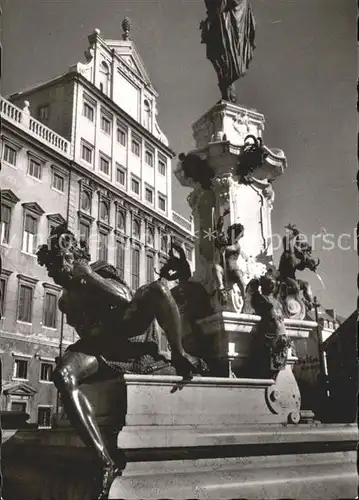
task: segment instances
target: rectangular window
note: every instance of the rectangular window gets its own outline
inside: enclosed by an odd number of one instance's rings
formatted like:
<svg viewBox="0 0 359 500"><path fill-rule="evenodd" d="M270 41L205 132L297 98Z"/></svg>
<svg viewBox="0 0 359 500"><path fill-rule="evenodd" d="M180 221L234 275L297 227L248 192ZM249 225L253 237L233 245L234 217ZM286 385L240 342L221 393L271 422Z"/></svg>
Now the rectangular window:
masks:
<svg viewBox="0 0 359 500"><path fill-rule="evenodd" d="M121 167L117 167L116 174L116 182L124 186L125 186L126 182L126 170Z"/></svg>
<svg viewBox="0 0 359 500"><path fill-rule="evenodd" d="M13 378L22 379L27 379L28 371L28 361L23 359L15 359L14 362Z"/></svg>
<svg viewBox="0 0 359 500"><path fill-rule="evenodd" d="M17 150L13 148L7 144L4 145L3 160L6 162L14 166L16 166L17 160Z"/></svg>
<svg viewBox="0 0 359 500"><path fill-rule="evenodd" d="M147 150L145 152L145 161L149 166L153 167L154 160L154 156L153 153Z"/></svg>
<svg viewBox="0 0 359 500"><path fill-rule="evenodd" d="M51 428L52 414L52 408L50 407L43 407L39 406L38 409L38 427L41 428Z"/></svg>
<svg viewBox="0 0 359 500"><path fill-rule="evenodd" d="M47 327L52 328L56 328L57 304L57 296L54 294L48 292L47 291L45 295L44 308L44 326Z"/></svg>
<svg viewBox="0 0 359 500"><path fill-rule="evenodd" d="M83 116L85 116L89 121L93 122L94 120L94 109L90 104L85 101L84 100L83 107Z"/></svg>
<svg viewBox="0 0 359 500"><path fill-rule="evenodd" d="M141 149L140 144L137 140L133 139L132 138L131 150L134 155L138 157L140 157L140 155Z"/></svg>
<svg viewBox="0 0 359 500"><path fill-rule="evenodd" d="M188 261L192 261L192 249L186 248L186 257Z"/></svg>
<svg viewBox="0 0 359 500"><path fill-rule="evenodd" d="M106 261L107 263L108 257L108 235L107 233L99 232L99 260Z"/></svg>
<svg viewBox="0 0 359 500"><path fill-rule="evenodd" d="M31 323L32 319L32 312L33 292L33 288L26 285L20 284L19 291L19 297L18 308L17 319L24 322Z"/></svg>
<svg viewBox="0 0 359 500"><path fill-rule="evenodd" d="M64 192L64 189L65 181L63 176L56 172L53 172L53 183L52 187L57 190L61 192Z"/></svg>
<svg viewBox="0 0 359 500"><path fill-rule="evenodd" d="M90 234L90 225L87 223L83 221L81 221L79 225L80 239L80 240L84 241L88 244L89 244Z"/></svg>
<svg viewBox="0 0 359 500"><path fill-rule="evenodd" d="M101 115L101 129L107 134L111 134L111 121L107 116L103 115Z"/></svg>
<svg viewBox="0 0 359 500"><path fill-rule="evenodd" d="M117 128L117 142L119 142L122 146L126 146L127 139L127 135L125 131L122 128L118 127Z"/></svg>
<svg viewBox="0 0 359 500"><path fill-rule="evenodd" d="M28 171L28 175L37 179L41 179L42 170L42 166L40 162L37 161L32 158L29 159Z"/></svg>
<svg viewBox="0 0 359 500"><path fill-rule="evenodd" d="M106 158L100 155L100 171L108 175L110 174L110 161Z"/></svg>
<svg viewBox="0 0 359 500"><path fill-rule="evenodd" d="M35 217L29 214L25 214L24 228L23 239L23 244L22 249L24 252L34 254L36 250L37 228L38 221Z"/></svg>
<svg viewBox="0 0 359 500"><path fill-rule="evenodd" d="M160 210L165 211L166 209L166 200L163 196L159 195L158 198L158 205Z"/></svg>
<svg viewBox="0 0 359 500"><path fill-rule="evenodd" d="M147 283L150 283L154 281L154 259L153 255L148 254L146 257L146 277Z"/></svg>
<svg viewBox="0 0 359 500"><path fill-rule="evenodd" d="M85 161L90 164L92 164L92 155L93 151L92 147L84 143L82 143L81 146L81 158Z"/></svg>
<svg viewBox="0 0 359 500"><path fill-rule="evenodd" d="M123 242L117 240L116 245L116 266L119 272L121 278L124 279L125 259L125 246Z"/></svg>
<svg viewBox="0 0 359 500"><path fill-rule="evenodd" d="M10 233L11 213L11 209L8 205L1 204L1 244L8 244L10 240Z"/></svg>
<svg viewBox="0 0 359 500"><path fill-rule="evenodd" d="M11 404L11 411L23 413L26 413L26 403L24 402L16 401L12 401Z"/></svg>
<svg viewBox="0 0 359 500"><path fill-rule="evenodd" d="M146 187L145 190L145 197L146 201L152 204L153 204L153 190L149 188Z"/></svg>
<svg viewBox="0 0 359 500"><path fill-rule="evenodd" d="M137 180L133 178L132 177L131 183L131 187L132 191L138 195L140 194L140 182Z"/></svg>
<svg viewBox="0 0 359 500"><path fill-rule="evenodd" d="M3 278L1 278L0 281L0 318L4 316L5 312L5 301L6 287L7 281Z"/></svg>
<svg viewBox="0 0 359 500"><path fill-rule="evenodd" d="M166 162L162 160L159 160L158 165L158 170L161 175L165 176L166 174Z"/></svg>
<svg viewBox="0 0 359 500"><path fill-rule="evenodd" d="M50 382L52 379L53 367L54 366L50 363L43 362L42 364L41 362L40 375L40 380L42 381L46 381Z"/></svg>
<svg viewBox="0 0 359 500"><path fill-rule="evenodd" d="M132 256L131 269L132 273L131 280L131 285L133 290L137 290L139 287L139 281L140 259L140 253L139 249L135 248L132 248Z"/></svg>
<svg viewBox="0 0 359 500"><path fill-rule="evenodd" d="M50 107L49 105L43 105L38 108L38 119L41 121L46 121L49 119L49 115Z"/></svg>

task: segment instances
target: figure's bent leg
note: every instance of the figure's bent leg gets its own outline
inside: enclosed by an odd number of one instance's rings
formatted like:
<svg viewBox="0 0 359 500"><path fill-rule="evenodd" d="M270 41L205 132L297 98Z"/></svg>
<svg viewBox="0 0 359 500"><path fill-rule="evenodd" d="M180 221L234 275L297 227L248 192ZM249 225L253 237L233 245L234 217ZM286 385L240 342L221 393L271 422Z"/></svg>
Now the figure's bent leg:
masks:
<svg viewBox="0 0 359 500"><path fill-rule="evenodd" d="M155 318L164 331L171 349L172 359L173 364L181 374L188 373L191 369L195 369L195 358L185 353L182 344L182 323L180 313L177 305L167 284L161 279L143 288L138 291L127 310L122 322L122 326L126 331L128 336L135 336L144 333Z"/></svg>
<svg viewBox="0 0 359 500"><path fill-rule="evenodd" d="M90 403L87 398L80 389L79 385L92 375L98 372L99 366L96 357L82 353L67 351L55 369L53 375L53 380L56 387L59 390L66 413L71 423L85 444L93 450L103 465L104 474L102 482L102 492L100 498L105 498L116 474L115 465L105 444L97 424L94 411Z"/></svg>
<svg viewBox="0 0 359 500"><path fill-rule="evenodd" d="M215 264L213 267L213 271L215 282L219 291L225 288L224 283L224 273L223 269L219 264Z"/></svg>

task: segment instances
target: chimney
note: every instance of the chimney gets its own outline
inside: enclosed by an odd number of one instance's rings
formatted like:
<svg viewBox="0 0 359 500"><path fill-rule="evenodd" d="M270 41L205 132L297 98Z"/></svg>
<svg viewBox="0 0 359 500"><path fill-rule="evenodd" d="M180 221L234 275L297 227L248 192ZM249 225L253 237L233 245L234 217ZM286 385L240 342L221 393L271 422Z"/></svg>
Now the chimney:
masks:
<svg viewBox="0 0 359 500"><path fill-rule="evenodd" d="M336 321L336 313L335 309L327 309L325 310L328 315L332 316L334 321Z"/></svg>

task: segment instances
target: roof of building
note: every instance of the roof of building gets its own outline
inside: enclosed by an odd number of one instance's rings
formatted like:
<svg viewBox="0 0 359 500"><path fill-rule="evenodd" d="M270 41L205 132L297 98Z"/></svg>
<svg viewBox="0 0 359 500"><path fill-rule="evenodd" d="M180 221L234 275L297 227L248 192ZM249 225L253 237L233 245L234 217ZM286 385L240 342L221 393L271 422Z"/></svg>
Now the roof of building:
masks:
<svg viewBox="0 0 359 500"><path fill-rule="evenodd" d="M318 308L318 316L320 320L334 321L340 324L342 324L345 320L346 319L342 316L337 314L335 310L333 309L325 309L324 307L320 306ZM313 309L312 311L308 311L306 315L306 319L313 321L317 320L316 319L315 311Z"/></svg>
<svg viewBox="0 0 359 500"><path fill-rule="evenodd" d="M343 335L349 335L351 334L357 336L358 326L358 319L359 319L357 310L356 310L346 319L342 323L333 333L323 344L323 348L326 349L334 340Z"/></svg>

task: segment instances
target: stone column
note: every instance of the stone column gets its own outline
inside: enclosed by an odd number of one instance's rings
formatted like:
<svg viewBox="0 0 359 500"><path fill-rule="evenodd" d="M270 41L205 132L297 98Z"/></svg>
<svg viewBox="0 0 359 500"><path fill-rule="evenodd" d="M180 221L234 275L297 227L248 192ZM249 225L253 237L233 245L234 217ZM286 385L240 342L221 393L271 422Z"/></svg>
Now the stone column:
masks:
<svg viewBox="0 0 359 500"><path fill-rule="evenodd" d="M271 230L271 211L274 199L272 183L286 168L286 158L281 150L271 150L262 144L262 134L264 127L264 116L257 112L227 102L221 101L194 123L193 132L196 148L180 159L175 175L182 185L194 188L187 198L193 214L196 238L195 248L196 268L193 279L202 283L211 296L215 314L201 323L204 333L212 336L211 343L214 349L214 357L221 361L221 373L225 372L222 361L228 360L229 342L235 343L235 349L238 354L236 363L239 367L248 357L250 334L257 320L253 320L248 314L241 314L243 299L235 284L229 293L229 299L225 305L219 299L214 278L214 265L219 255L215 242L215 231L218 218L226 210L230 211L224 220L224 232L231 224L240 223L244 226L244 235L240 241L241 254L237 259L246 285L252 278L263 275L272 259ZM249 159L246 147L249 140L255 142L263 147L264 156Z"/></svg>

